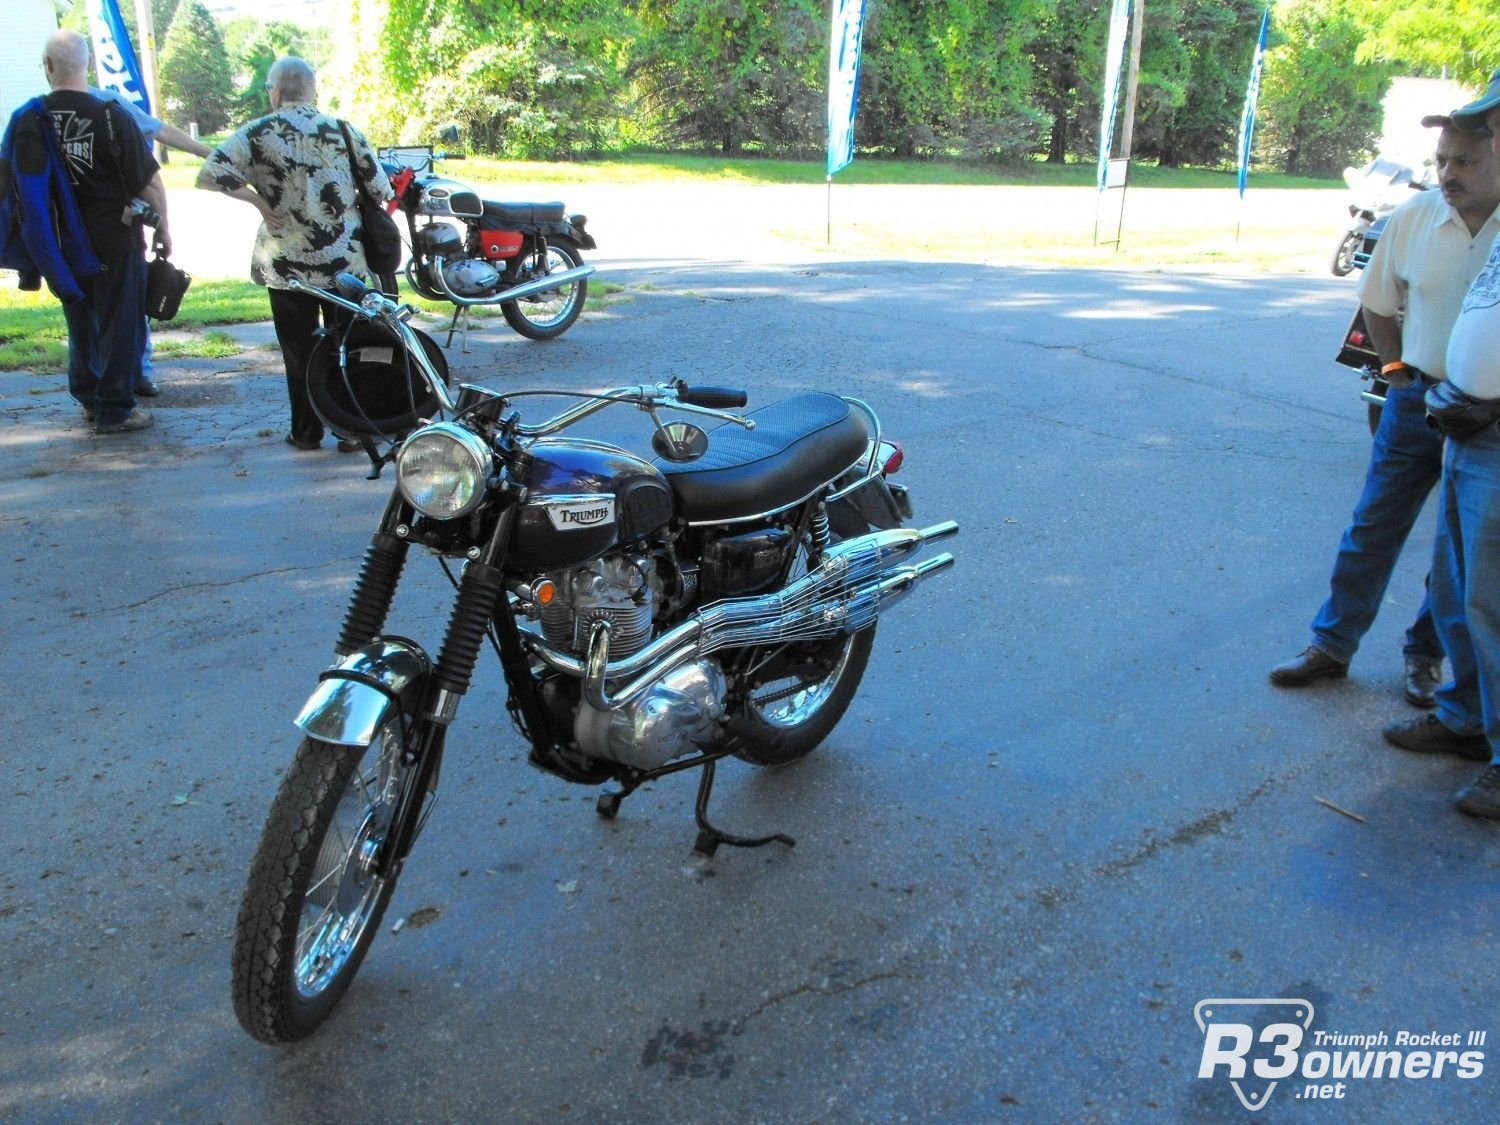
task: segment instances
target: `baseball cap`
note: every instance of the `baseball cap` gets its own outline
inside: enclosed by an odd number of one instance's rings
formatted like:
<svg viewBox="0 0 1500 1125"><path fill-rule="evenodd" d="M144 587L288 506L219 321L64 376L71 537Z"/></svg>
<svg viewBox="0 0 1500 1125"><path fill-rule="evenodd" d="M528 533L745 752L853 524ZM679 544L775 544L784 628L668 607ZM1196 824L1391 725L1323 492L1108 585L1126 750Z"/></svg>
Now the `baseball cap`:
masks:
<svg viewBox="0 0 1500 1125"><path fill-rule="evenodd" d="M1496 68L1483 95L1475 101L1452 111L1450 117L1455 128L1465 133L1483 133L1489 131L1486 126L1486 118L1489 112L1500 106L1500 68Z"/></svg>

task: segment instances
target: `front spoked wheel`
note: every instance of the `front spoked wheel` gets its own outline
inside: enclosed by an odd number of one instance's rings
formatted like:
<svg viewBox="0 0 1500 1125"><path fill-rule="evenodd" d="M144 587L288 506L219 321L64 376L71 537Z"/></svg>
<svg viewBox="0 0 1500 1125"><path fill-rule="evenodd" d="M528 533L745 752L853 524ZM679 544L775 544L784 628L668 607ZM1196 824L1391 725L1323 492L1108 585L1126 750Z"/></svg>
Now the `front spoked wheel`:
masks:
<svg viewBox="0 0 1500 1125"><path fill-rule="evenodd" d="M503 302L501 308L507 323L519 334L532 340L547 340L561 335L578 319L586 300L588 288L587 280L581 280L514 301ZM533 255L531 264L514 280L520 283L574 268L583 264L581 252L565 242L547 243L545 255Z"/></svg>
<svg viewBox="0 0 1500 1125"><path fill-rule="evenodd" d="M353 979L374 936L397 880L376 874L376 859L393 826L393 817L408 770L400 765L402 741L399 719L391 719L368 747L340 746L309 738L301 744L268 816L237 919L232 960L232 991L236 1015L244 1029L263 1043L286 1043L307 1037L326 1019Z"/></svg>

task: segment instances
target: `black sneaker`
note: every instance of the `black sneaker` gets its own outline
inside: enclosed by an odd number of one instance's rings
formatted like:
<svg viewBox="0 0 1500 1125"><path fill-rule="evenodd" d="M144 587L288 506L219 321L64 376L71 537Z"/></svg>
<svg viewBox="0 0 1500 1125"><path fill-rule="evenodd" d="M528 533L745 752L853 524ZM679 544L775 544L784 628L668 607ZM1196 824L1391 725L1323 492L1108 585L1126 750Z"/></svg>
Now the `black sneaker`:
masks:
<svg viewBox="0 0 1500 1125"><path fill-rule="evenodd" d="M1487 819L1500 819L1500 764L1492 764L1472 782L1456 794L1455 805L1462 813Z"/></svg>
<svg viewBox="0 0 1500 1125"><path fill-rule="evenodd" d="M115 423L100 424L96 422L93 426L93 433L100 435L113 434L140 431L152 426L154 419L150 413L142 409L137 408L131 410L125 417Z"/></svg>
<svg viewBox="0 0 1500 1125"><path fill-rule="evenodd" d="M1418 753L1450 753L1474 761L1489 761L1492 756L1487 738L1483 735L1460 735L1443 724L1436 715L1430 714L1400 722L1384 727L1383 734L1386 741L1399 748Z"/></svg>

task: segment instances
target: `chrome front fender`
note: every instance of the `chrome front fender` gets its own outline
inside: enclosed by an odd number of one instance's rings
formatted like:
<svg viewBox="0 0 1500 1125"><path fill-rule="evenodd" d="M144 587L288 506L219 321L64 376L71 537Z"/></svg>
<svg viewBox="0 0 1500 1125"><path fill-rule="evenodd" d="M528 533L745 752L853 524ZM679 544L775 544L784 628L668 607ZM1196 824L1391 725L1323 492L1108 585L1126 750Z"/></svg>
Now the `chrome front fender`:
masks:
<svg viewBox="0 0 1500 1125"><path fill-rule="evenodd" d="M416 710L432 663L418 644L404 638L387 636L360 648L320 676L320 682L293 722L310 737L337 745L368 746L389 717Z"/></svg>

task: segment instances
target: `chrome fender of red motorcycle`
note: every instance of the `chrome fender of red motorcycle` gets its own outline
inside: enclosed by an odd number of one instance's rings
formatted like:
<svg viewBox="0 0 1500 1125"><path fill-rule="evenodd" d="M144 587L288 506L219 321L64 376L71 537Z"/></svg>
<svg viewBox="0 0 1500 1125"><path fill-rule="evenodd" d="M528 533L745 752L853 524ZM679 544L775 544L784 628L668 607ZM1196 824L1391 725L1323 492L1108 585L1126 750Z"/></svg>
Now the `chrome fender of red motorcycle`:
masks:
<svg viewBox="0 0 1500 1125"><path fill-rule="evenodd" d="M293 722L309 736L328 743L355 746L369 746L381 726L394 714L415 709L432 664L429 658L417 643L395 636L378 639L353 652L320 676L320 682Z"/></svg>

